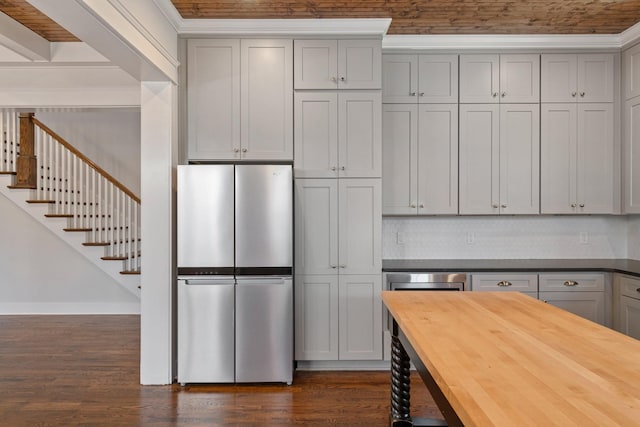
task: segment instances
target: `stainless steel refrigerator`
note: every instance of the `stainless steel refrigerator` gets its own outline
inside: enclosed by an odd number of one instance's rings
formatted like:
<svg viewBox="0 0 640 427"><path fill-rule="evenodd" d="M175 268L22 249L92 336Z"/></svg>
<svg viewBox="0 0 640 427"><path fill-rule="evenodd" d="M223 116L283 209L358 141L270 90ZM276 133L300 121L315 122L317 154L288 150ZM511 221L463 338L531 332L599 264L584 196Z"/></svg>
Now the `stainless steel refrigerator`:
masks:
<svg viewBox="0 0 640 427"><path fill-rule="evenodd" d="M292 382L293 368L293 291L292 287L293 243L293 186L291 165L275 164L178 165L178 383Z"/></svg>

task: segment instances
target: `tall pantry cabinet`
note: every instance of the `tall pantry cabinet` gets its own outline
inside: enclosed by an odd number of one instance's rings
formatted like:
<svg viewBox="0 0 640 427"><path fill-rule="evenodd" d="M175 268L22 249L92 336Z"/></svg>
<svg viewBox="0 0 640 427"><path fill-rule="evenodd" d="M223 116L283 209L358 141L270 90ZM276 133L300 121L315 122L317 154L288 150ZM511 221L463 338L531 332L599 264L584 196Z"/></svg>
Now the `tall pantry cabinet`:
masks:
<svg viewBox="0 0 640 427"><path fill-rule="evenodd" d="M635 214L640 213L640 43L624 51L622 55L623 89L622 93L624 97L623 106L623 169L624 173L623 186L623 205L624 213Z"/></svg>
<svg viewBox="0 0 640 427"><path fill-rule="evenodd" d="M343 40L294 40L294 109L295 243L296 258L295 267L295 358L300 361L345 360L382 360L381 245L381 89L380 73L381 39Z"/></svg>

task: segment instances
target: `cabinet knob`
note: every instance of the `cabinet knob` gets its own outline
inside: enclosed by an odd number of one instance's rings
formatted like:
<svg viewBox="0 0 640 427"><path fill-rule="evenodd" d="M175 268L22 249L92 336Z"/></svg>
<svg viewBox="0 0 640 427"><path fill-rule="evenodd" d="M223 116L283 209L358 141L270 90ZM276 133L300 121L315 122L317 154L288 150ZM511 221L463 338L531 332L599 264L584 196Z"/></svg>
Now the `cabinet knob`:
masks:
<svg viewBox="0 0 640 427"><path fill-rule="evenodd" d="M412 92L411 91L410 96L414 97L412 96L416 96L416 92Z"/></svg>
<svg viewBox="0 0 640 427"><path fill-rule="evenodd" d="M421 97L422 97L426 94L424 92L420 92L419 95Z"/></svg>
<svg viewBox="0 0 640 427"><path fill-rule="evenodd" d="M242 151L244 153L246 153L248 151L247 148L243 148Z"/></svg>
<svg viewBox="0 0 640 427"><path fill-rule="evenodd" d="M340 169L340 170L345 171L345 166L341 166Z"/></svg>
<svg viewBox="0 0 640 427"><path fill-rule="evenodd" d="M344 76L342 77L340 77L340 81L345 82L346 80Z"/></svg>
<svg viewBox="0 0 640 427"><path fill-rule="evenodd" d="M580 97L584 97L585 96L585 92L580 92Z"/></svg>
<svg viewBox="0 0 640 427"><path fill-rule="evenodd" d="M586 207L585 206L584 202L583 204L582 202L579 206L582 208Z"/></svg>
<svg viewBox="0 0 640 427"><path fill-rule="evenodd" d="M507 205L506 204L502 204L501 207L502 208L507 208Z"/></svg>
<svg viewBox="0 0 640 427"><path fill-rule="evenodd" d="M412 208L416 208L416 204L410 204L411 209Z"/></svg>
<svg viewBox="0 0 640 427"><path fill-rule="evenodd" d="M329 266L333 269L336 269L337 267L337 265L331 265Z"/></svg>
<svg viewBox="0 0 640 427"><path fill-rule="evenodd" d="M501 97L504 97L502 98L506 97L506 92L502 92Z"/></svg>
<svg viewBox="0 0 640 427"><path fill-rule="evenodd" d="M240 150L241 149L235 148L232 150L236 153L238 153Z"/></svg>
<svg viewBox="0 0 640 427"><path fill-rule="evenodd" d="M577 205L574 203L573 202L570 206L573 208L575 208Z"/></svg>
<svg viewBox="0 0 640 427"><path fill-rule="evenodd" d="M498 96L498 94L499 93L496 92L492 93L492 97L494 97L494 98Z"/></svg>
<svg viewBox="0 0 640 427"><path fill-rule="evenodd" d="M640 293L640 288L638 288L637 287L636 292Z"/></svg>
<svg viewBox="0 0 640 427"><path fill-rule="evenodd" d="M345 264L341 264L343 265L339 265L341 266L339 267L343 269L347 267L346 266Z"/></svg>
<svg viewBox="0 0 640 427"><path fill-rule="evenodd" d="M576 97L577 93L576 92L572 92L571 95L572 97Z"/></svg>
<svg viewBox="0 0 640 427"><path fill-rule="evenodd" d="M420 204L419 206L420 208L424 208L424 204Z"/></svg>
<svg viewBox="0 0 640 427"><path fill-rule="evenodd" d="M563 285L569 287L577 286L579 282L570 280L564 282Z"/></svg>
<svg viewBox="0 0 640 427"><path fill-rule="evenodd" d="M332 171L336 171L337 169L337 167L336 166L332 166L331 169Z"/></svg>
<svg viewBox="0 0 640 427"><path fill-rule="evenodd" d="M502 287L507 287L512 286L512 283L508 281L501 281L497 283L497 286Z"/></svg>
<svg viewBox="0 0 640 427"><path fill-rule="evenodd" d="M493 204L492 207L497 209L499 206L498 204Z"/></svg>

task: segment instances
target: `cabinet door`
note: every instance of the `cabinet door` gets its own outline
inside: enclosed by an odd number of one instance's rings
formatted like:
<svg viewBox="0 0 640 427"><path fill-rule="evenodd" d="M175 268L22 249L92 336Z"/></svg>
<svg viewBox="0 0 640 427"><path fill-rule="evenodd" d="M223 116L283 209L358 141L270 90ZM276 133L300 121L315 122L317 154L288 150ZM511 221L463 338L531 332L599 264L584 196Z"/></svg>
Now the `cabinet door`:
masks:
<svg viewBox="0 0 640 427"><path fill-rule="evenodd" d="M338 131L337 127L338 111L337 94L333 92L296 92L294 96L295 112L294 122L295 126L294 133L295 137L294 170L296 177L336 177L338 164Z"/></svg>
<svg viewBox="0 0 640 427"><path fill-rule="evenodd" d="M541 104L541 214L565 214L577 212L576 178L577 112L576 104Z"/></svg>
<svg viewBox="0 0 640 427"><path fill-rule="evenodd" d="M629 49L628 49L623 52L623 61L624 89L625 99L629 100L637 96L640 96L640 44L637 44Z"/></svg>
<svg viewBox="0 0 640 427"><path fill-rule="evenodd" d="M640 300L632 298L622 295L620 309L621 332L636 339L640 339Z"/></svg>
<svg viewBox="0 0 640 427"><path fill-rule="evenodd" d="M417 99L418 85L418 55L389 55L382 55L382 103L415 103Z"/></svg>
<svg viewBox="0 0 640 427"><path fill-rule="evenodd" d="M605 214L613 213L613 188L614 184L613 175L613 104L580 104L578 108L577 151L577 191L578 213Z"/></svg>
<svg viewBox="0 0 640 427"><path fill-rule="evenodd" d="M188 133L188 160L240 159L240 40L196 39L188 41L187 75Z"/></svg>
<svg viewBox="0 0 640 427"><path fill-rule="evenodd" d="M339 179L339 244L338 248L339 256L339 274L381 274L381 179Z"/></svg>
<svg viewBox="0 0 640 427"><path fill-rule="evenodd" d="M382 305L381 298L382 282L380 273L375 275L341 275L339 281L339 360L382 360Z"/></svg>
<svg viewBox="0 0 640 427"><path fill-rule="evenodd" d="M572 54L543 54L541 57L541 102L558 102L563 103L576 102L577 98L577 56Z"/></svg>
<svg viewBox="0 0 640 427"><path fill-rule="evenodd" d="M582 54L577 57L578 64L577 71L578 69L577 82L578 96L577 98L579 102L614 102L614 59L612 54Z"/></svg>
<svg viewBox="0 0 640 427"><path fill-rule="evenodd" d="M418 109L417 105L403 104L390 105L386 103L383 107L382 172L383 176L382 185L382 212L386 215L405 215L416 214L417 210L418 150Z"/></svg>
<svg viewBox="0 0 640 427"><path fill-rule="evenodd" d="M418 142L416 155L417 159L416 166L418 170L417 193L418 214L457 214L458 210L458 104L430 104L432 105L418 105Z"/></svg>
<svg viewBox="0 0 640 427"><path fill-rule="evenodd" d="M626 102L624 110L624 162L623 166L624 170L624 180L623 184L624 198L624 212L629 214L632 213L640 213L640 96Z"/></svg>
<svg viewBox="0 0 640 427"><path fill-rule="evenodd" d="M538 214L540 209L539 189L540 183L539 179L540 161L539 104L501 104L500 109L500 213L505 214Z"/></svg>
<svg viewBox="0 0 640 427"><path fill-rule="evenodd" d="M499 55L460 55L460 103L498 103L499 99L498 95L499 91Z"/></svg>
<svg viewBox="0 0 640 427"><path fill-rule="evenodd" d="M381 76L382 48L380 39L368 39L364 40L338 40L338 89L381 89Z"/></svg>
<svg viewBox="0 0 640 427"><path fill-rule="evenodd" d="M337 89L337 40L294 40L294 83L295 89Z"/></svg>
<svg viewBox="0 0 640 427"><path fill-rule="evenodd" d="M419 72L418 85L418 103L458 103L458 55L420 55L418 58L418 68Z"/></svg>
<svg viewBox="0 0 640 427"><path fill-rule="evenodd" d="M560 308L597 323L604 325L605 321L604 304L604 292L557 292L539 291L539 299L545 302Z"/></svg>
<svg viewBox="0 0 640 427"><path fill-rule="evenodd" d="M499 105L482 104L478 105L463 104L459 106L460 112L459 168L459 214L499 214L499 176Z"/></svg>
<svg viewBox="0 0 640 427"><path fill-rule="evenodd" d="M241 132L242 158L268 160L293 160L293 132L292 41L284 39L270 40L266 39L256 40L242 39L241 44L241 110L242 122Z"/></svg>
<svg viewBox="0 0 640 427"><path fill-rule="evenodd" d="M295 264L296 274L337 274L338 262L338 187L337 180L331 179L296 179L294 200L295 208Z"/></svg>
<svg viewBox="0 0 640 427"><path fill-rule="evenodd" d="M303 275L295 277L295 360L338 360L339 336L338 330L339 316L339 298L338 275L320 276L308 276Z"/></svg>
<svg viewBox="0 0 640 427"><path fill-rule="evenodd" d="M382 108L380 91L360 91L358 92L343 92L338 94L338 174L342 177L381 177Z"/></svg>
<svg viewBox="0 0 640 427"><path fill-rule="evenodd" d="M534 103L539 102L540 84L540 55L531 55L513 54L513 55L500 55L500 102L505 103Z"/></svg>

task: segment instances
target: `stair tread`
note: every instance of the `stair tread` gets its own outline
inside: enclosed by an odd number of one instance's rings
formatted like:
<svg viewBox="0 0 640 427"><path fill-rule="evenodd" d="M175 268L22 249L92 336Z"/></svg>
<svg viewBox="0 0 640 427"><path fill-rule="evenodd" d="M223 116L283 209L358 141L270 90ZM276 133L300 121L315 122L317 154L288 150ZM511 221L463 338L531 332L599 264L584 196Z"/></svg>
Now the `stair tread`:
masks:
<svg viewBox="0 0 640 427"><path fill-rule="evenodd" d="M141 271L139 270L129 270L125 271L121 271L120 274L127 275L137 275L141 274Z"/></svg>
<svg viewBox="0 0 640 427"><path fill-rule="evenodd" d="M64 228L63 231L68 232L89 232L93 230L90 228Z"/></svg>
<svg viewBox="0 0 640 427"><path fill-rule="evenodd" d="M0 171L0 175L17 175L17 173L16 172L6 171Z"/></svg>
<svg viewBox="0 0 640 427"><path fill-rule="evenodd" d="M84 246L110 246L110 243L106 242L85 242L81 244Z"/></svg>
<svg viewBox="0 0 640 427"><path fill-rule="evenodd" d="M14 185L10 185L6 187L10 189L27 189L34 190L38 188L34 186L28 186Z"/></svg>
<svg viewBox="0 0 640 427"><path fill-rule="evenodd" d="M73 215L71 214L45 214L44 216L48 218L73 218Z"/></svg>
<svg viewBox="0 0 640 427"><path fill-rule="evenodd" d="M33 203L35 204L42 203L49 204L53 204L56 202L53 200L28 200L25 202L29 203Z"/></svg>

